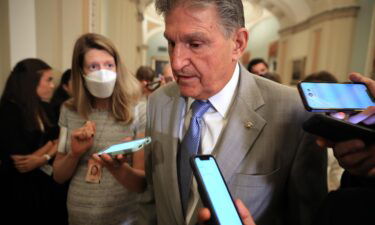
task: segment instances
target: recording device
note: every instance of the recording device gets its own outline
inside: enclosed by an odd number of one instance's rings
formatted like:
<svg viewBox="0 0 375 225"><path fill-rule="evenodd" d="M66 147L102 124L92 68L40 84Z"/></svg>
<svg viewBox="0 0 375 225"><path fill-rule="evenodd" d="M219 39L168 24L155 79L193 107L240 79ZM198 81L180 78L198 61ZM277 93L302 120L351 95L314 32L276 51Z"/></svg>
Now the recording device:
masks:
<svg viewBox="0 0 375 225"><path fill-rule="evenodd" d="M155 80L152 82L147 83L146 88L150 91L154 91L161 86L161 80L158 78L159 79Z"/></svg>
<svg viewBox="0 0 375 225"><path fill-rule="evenodd" d="M364 83L336 83L314 82L300 82L297 86L302 99L304 105L307 111L316 112L326 112L349 111L361 111L365 109L370 106L374 106L375 104L374 98L369 91L367 87Z"/></svg>
<svg viewBox="0 0 375 225"><path fill-rule="evenodd" d="M114 156L120 154L128 154L140 150L146 145L150 143L151 143L151 137L147 137L145 138L139 139L121 143L120 144L116 144L111 146L106 149L99 152L98 151L98 155L107 154Z"/></svg>
<svg viewBox="0 0 375 225"><path fill-rule="evenodd" d="M328 116L320 114L315 114L302 124L305 131L327 139L334 142L343 141L354 139L360 139L367 143L373 143L375 140L375 130L367 127L355 124L338 119Z"/></svg>
<svg viewBox="0 0 375 225"><path fill-rule="evenodd" d="M190 162L192 169L194 175L197 181L199 193L205 207L209 207L211 214L211 218L210 222L214 224L220 224L243 225L242 221L228 189L224 179L215 159L212 155L195 155L190 158Z"/></svg>

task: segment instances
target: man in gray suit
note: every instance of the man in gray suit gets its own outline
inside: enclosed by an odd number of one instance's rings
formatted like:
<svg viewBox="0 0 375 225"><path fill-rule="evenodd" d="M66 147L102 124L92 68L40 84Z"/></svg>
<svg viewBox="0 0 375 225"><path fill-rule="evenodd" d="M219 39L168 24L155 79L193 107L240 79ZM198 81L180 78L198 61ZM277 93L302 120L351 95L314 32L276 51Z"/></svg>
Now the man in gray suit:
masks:
<svg viewBox="0 0 375 225"><path fill-rule="evenodd" d="M155 205L157 223L162 225L167 224L195 224L197 208L202 207L194 179L185 186L182 177L185 161L183 155L194 154L185 152L194 145L184 145L192 126L199 127L198 154L213 154L216 158L233 197L242 200L253 216L257 224L309 224L313 213L326 193L326 152L317 149L313 138L308 136L301 128L301 124L307 117L296 90L249 73L238 61L247 45L248 33L244 26L243 6L241 0L156 0L156 9L164 15L166 28L164 34L167 40L171 64L176 81L158 90L149 98L147 114L147 124L146 133L151 136L153 141L146 150L146 175L148 187ZM198 125L192 125L195 119L194 103L209 104ZM188 189L188 197L185 203L183 191Z"/></svg>

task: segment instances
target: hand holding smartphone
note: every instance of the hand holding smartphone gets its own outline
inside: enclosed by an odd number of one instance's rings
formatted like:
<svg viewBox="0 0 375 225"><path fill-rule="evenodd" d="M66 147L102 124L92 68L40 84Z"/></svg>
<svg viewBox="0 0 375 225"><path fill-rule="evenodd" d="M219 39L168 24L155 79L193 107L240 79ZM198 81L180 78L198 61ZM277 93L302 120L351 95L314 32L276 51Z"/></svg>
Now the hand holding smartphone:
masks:
<svg viewBox="0 0 375 225"><path fill-rule="evenodd" d="M102 151L98 152L98 155L107 154L114 156L120 154L128 154L140 150L146 145L150 143L151 143L151 137L146 137L144 138L125 142L118 144L113 145Z"/></svg>
<svg viewBox="0 0 375 225"><path fill-rule="evenodd" d="M302 124L305 131L327 139L334 142L343 141L354 139L358 139L362 140L366 143L373 143L375 140L375 130L367 127L355 124L338 119L328 116L319 114L315 114Z"/></svg>
<svg viewBox="0 0 375 225"><path fill-rule="evenodd" d="M191 167L198 184L199 193L203 202L204 206L210 209L211 213L211 221L215 224L220 224L243 225L242 221L228 189L224 179L215 159L212 155L193 155L190 160Z"/></svg>
<svg viewBox="0 0 375 225"><path fill-rule="evenodd" d="M314 82L300 82L297 86L299 92L306 110L312 112L329 112L352 111L361 111L369 107L375 105L374 99L365 83L336 83Z"/></svg>

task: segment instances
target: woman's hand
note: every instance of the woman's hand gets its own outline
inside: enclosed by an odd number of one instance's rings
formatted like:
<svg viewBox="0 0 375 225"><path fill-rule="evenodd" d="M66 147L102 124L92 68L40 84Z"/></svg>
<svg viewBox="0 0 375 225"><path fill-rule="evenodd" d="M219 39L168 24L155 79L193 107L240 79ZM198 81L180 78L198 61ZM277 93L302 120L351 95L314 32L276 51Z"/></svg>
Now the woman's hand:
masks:
<svg viewBox="0 0 375 225"><path fill-rule="evenodd" d="M129 167L129 166L126 162L126 155L122 154L117 155L113 157L108 154L103 154L99 156L98 154L95 154L92 156L95 161L96 161L109 170L112 174L116 175L117 172L115 171L123 170L119 167ZM126 137L121 140L123 142L125 142L133 140L133 138L131 137Z"/></svg>
<svg viewBox="0 0 375 225"><path fill-rule="evenodd" d="M24 173L29 172L44 165L47 161L47 160L44 156L40 156L32 154L28 154L30 155L12 155L11 157L14 161L15 168L21 173Z"/></svg>
<svg viewBox="0 0 375 225"><path fill-rule="evenodd" d="M79 157L84 154L87 150L93 146L94 137L96 129L95 123L90 121L87 121L83 127L74 130L71 135L71 155L75 157Z"/></svg>
<svg viewBox="0 0 375 225"><path fill-rule="evenodd" d="M107 169L117 180L121 184L127 189L131 191L140 193L144 191L146 186L145 174L144 169L140 168L141 166L137 165L142 161L142 167L144 163L143 156L143 149L133 154L126 155L122 154L117 155L113 157L108 154L100 154L102 155L95 154L91 157ZM126 162L127 157L132 157L133 165L131 166ZM122 141L131 141L133 138L128 137L123 139ZM140 157L135 157L136 154Z"/></svg>
<svg viewBox="0 0 375 225"><path fill-rule="evenodd" d="M122 167L127 167L129 166L127 162L126 164L126 155L124 155L120 154L113 157L108 154L103 154L99 156L98 154L94 154L92 157L93 159L99 163L104 167L108 169L111 173L115 175L117 171L125 169Z"/></svg>

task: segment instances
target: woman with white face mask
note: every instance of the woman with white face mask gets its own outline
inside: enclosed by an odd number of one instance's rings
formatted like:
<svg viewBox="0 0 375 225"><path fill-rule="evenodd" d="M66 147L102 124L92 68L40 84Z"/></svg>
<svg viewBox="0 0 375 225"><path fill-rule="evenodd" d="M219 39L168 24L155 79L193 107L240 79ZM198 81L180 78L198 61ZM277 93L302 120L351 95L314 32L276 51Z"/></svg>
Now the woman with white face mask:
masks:
<svg viewBox="0 0 375 225"><path fill-rule="evenodd" d="M136 79L124 70L118 52L110 41L103 36L96 34L84 34L76 42L73 54L72 69L73 98L62 107L59 122L61 130L59 140L58 152L54 164L54 179L61 183L70 180L67 204L70 224L95 224L99 225L118 224L134 224L139 195L133 191L139 191L143 188L144 166L143 150L130 155L126 155L125 160L119 167L108 166L104 161L92 159L92 155L112 145L128 140L144 137L145 119L144 111L139 110L145 108L137 104L141 92ZM120 172L128 180L120 184L112 174L116 174ZM94 167L96 172L92 173Z"/></svg>

